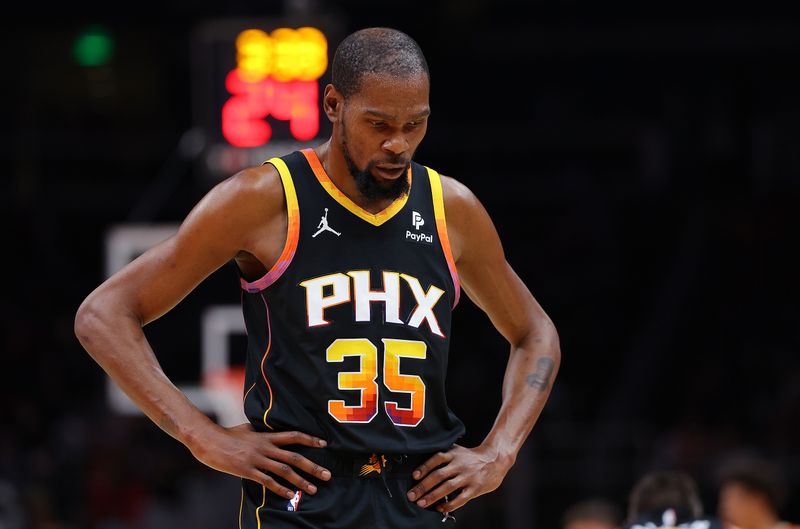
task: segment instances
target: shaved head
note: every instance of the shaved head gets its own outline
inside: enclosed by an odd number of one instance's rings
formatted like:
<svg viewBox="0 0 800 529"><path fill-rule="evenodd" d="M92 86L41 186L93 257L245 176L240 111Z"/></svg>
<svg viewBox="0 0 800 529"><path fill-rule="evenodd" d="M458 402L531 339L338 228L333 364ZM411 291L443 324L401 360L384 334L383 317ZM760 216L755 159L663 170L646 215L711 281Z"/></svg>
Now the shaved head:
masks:
<svg viewBox="0 0 800 529"><path fill-rule="evenodd" d="M346 99L359 91L363 77L370 74L385 75L400 78L407 78L423 74L430 79L427 62L418 44L407 34L391 28L377 27L359 30L345 38L336 49L333 61L331 83Z"/></svg>

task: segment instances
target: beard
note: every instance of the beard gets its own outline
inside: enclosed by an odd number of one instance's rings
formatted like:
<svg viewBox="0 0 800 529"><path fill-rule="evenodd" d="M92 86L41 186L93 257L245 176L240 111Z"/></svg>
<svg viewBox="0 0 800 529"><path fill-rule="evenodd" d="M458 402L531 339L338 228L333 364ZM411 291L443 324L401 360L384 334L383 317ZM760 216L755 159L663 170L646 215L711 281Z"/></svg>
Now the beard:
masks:
<svg viewBox="0 0 800 529"><path fill-rule="evenodd" d="M343 129L342 134L342 152L349 171L353 177L360 193L369 200L378 200L387 199L394 200L408 193L410 188L407 173L410 162L405 160L401 157L392 156L380 162L373 161L368 163L365 169L359 169L350 155L346 135ZM371 170L379 163L395 165L406 165L402 176L394 180L390 180L388 184L383 183L373 176Z"/></svg>

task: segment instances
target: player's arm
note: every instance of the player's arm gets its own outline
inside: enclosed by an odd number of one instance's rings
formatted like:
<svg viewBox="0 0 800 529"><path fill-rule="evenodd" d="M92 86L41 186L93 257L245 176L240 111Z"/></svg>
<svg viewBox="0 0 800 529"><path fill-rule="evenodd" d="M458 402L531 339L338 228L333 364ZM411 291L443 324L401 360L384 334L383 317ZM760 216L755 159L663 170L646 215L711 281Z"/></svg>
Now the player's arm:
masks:
<svg viewBox="0 0 800 529"><path fill-rule="evenodd" d="M560 364L560 352L558 336L553 323L506 260L499 237L489 215L471 191L453 179L442 177L448 233L461 284L467 294L488 316L496 328L508 341L511 347L503 384L501 407L492 429L480 446L470 449L459 446L433 457L419 469L421 482L409 491L409 499L430 505L447 495L449 500L438 508L443 512L452 512L473 498L497 488L513 464L522 445L531 431L545 404ZM455 498L451 494L462 489Z"/></svg>
<svg viewBox="0 0 800 529"><path fill-rule="evenodd" d="M266 472L281 475L313 494L313 486L290 469L287 463L300 467L316 476L326 478L322 469L298 455L280 449L279 445L297 443L320 447L321 440L296 432L261 434L252 431L247 424L227 430L216 424L194 405L165 375L143 332L143 326L165 314L183 299L203 280L242 251L258 256L258 244L276 237L275 233L286 233L285 200L281 183L274 167L267 165L245 170L215 186L190 212L175 235L155 246L106 280L84 300L77 312L75 322L75 334L86 350L143 412L166 432L184 444L202 462L215 469L260 482L275 492L290 497L295 493L279 485Z"/></svg>

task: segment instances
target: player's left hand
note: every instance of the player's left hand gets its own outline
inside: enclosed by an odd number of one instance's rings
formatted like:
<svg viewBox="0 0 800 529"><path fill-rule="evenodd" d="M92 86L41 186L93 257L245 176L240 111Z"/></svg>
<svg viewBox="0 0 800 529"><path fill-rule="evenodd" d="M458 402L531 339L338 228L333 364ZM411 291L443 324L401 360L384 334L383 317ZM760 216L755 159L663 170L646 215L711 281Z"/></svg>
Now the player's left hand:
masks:
<svg viewBox="0 0 800 529"><path fill-rule="evenodd" d="M415 501L421 507L428 507L447 495L447 501L436 508L441 512L453 512L474 498L494 490L499 486L513 464L512 460L500 456L495 449L483 446L468 448L455 444L449 450L437 453L412 473L413 478L420 482L407 492L408 500ZM460 488L460 492L454 498L452 494Z"/></svg>

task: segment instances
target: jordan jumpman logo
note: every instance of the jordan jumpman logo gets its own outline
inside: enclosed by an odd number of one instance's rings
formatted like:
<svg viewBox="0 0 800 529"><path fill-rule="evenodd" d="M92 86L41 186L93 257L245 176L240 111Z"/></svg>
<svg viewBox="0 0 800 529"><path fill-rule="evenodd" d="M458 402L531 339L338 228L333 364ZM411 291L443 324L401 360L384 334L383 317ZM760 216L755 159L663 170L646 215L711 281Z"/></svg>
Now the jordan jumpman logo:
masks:
<svg viewBox="0 0 800 529"><path fill-rule="evenodd" d="M329 231L333 233L337 236L340 236L341 234L329 227L327 219L328 209L329 208L325 208L325 213L322 218L318 226L318 231L312 235L312 239L321 233L321 232L325 231Z"/></svg>

